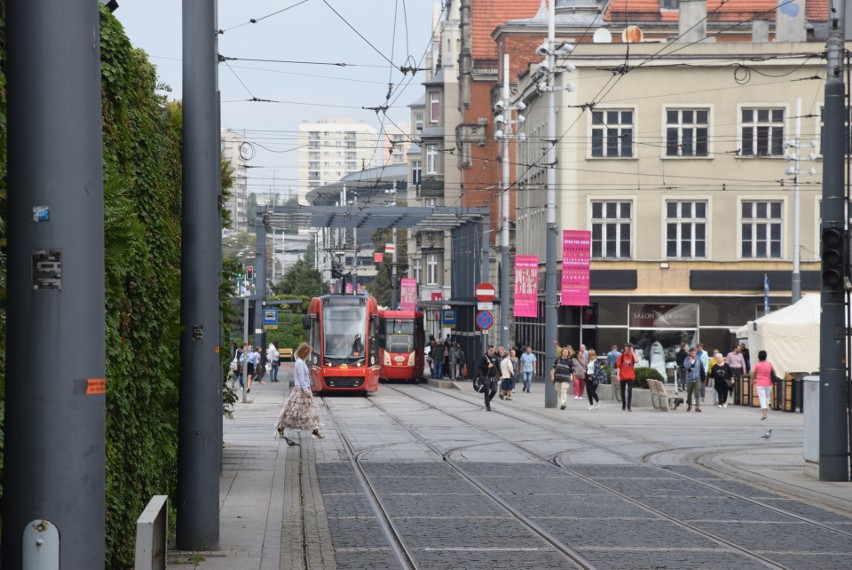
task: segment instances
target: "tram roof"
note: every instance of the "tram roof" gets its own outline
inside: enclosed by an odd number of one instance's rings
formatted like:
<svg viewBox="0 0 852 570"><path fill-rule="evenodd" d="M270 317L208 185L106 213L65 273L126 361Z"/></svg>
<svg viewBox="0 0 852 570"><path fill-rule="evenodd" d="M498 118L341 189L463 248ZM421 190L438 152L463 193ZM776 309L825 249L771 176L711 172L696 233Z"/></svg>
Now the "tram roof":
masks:
<svg viewBox="0 0 852 570"><path fill-rule="evenodd" d="M468 222L481 220L489 216L489 209L483 208L390 206L386 207L349 205L347 206L275 206L263 214L267 227L272 229L291 230L313 228L336 227L364 229L371 233L377 229L390 228L413 228L423 231L431 231L456 228Z"/></svg>

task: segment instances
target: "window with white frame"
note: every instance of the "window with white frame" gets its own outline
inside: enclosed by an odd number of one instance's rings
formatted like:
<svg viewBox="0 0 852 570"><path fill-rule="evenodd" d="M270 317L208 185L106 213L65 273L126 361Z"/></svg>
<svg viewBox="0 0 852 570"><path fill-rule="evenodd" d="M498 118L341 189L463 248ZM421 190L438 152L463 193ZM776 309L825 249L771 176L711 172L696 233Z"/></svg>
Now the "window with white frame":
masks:
<svg viewBox="0 0 852 570"><path fill-rule="evenodd" d="M421 262L421 258L414 258L412 261L412 276L418 284L420 283L422 270Z"/></svg>
<svg viewBox="0 0 852 570"><path fill-rule="evenodd" d="M428 254L426 258L426 285L438 285L438 254Z"/></svg>
<svg viewBox="0 0 852 570"><path fill-rule="evenodd" d="M423 131L424 115L422 112L415 112L414 115L415 128L415 132L419 133Z"/></svg>
<svg viewBox="0 0 852 570"><path fill-rule="evenodd" d="M426 174L437 174L437 162L438 150L437 145L431 144L426 146Z"/></svg>
<svg viewBox="0 0 852 570"><path fill-rule="evenodd" d="M437 92L430 92L430 123L435 124L440 121L440 94Z"/></svg>
<svg viewBox="0 0 852 570"><path fill-rule="evenodd" d="M412 160L412 184L416 186L421 183L422 169L422 162L419 160Z"/></svg>
<svg viewBox="0 0 852 570"><path fill-rule="evenodd" d="M782 224L782 201L755 200L753 201L743 201L741 205L741 257L747 259L781 258Z"/></svg>
<svg viewBox="0 0 852 570"><path fill-rule="evenodd" d="M666 156L673 157L708 157L709 113L709 108L697 109L666 109Z"/></svg>
<svg viewBox="0 0 852 570"><path fill-rule="evenodd" d="M784 129L784 108L743 108L741 112L741 155L746 156L782 156L784 149L783 145Z"/></svg>
<svg viewBox="0 0 852 570"><path fill-rule="evenodd" d="M633 121L634 111L627 109L614 109L612 110L597 110L592 112L591 155L597 158L610 158L633 157L633 132L634 128Z"/></svg>
<svg viewBox="0 0 852 570"><path fill-rule="evenodd" d="M660 0L660 10L679 10L679 0Z"/></svg>
<svg viewBox="0 0 852 570"><path fill-rule="evenodd" d="M673 258L689 259L706 257L707 201L667 201L666 206L666 257Z"/></svg>
<svg viewBox="0 0 852 570"><path fill-rule="evenodd" d="M629 258L631 254L631 239L632 203L628 201L592 201L592 257L600 259L613 258Z"/></svg>

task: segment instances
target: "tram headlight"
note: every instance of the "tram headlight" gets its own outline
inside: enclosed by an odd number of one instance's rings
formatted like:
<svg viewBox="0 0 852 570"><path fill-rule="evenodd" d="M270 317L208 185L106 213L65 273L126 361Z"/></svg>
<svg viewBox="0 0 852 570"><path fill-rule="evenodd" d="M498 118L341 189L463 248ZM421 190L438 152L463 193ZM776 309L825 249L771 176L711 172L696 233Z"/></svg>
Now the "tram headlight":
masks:
<svg viewBox="0 0 852 570"><path fill-rule="evenodd" d="M413 353L410 353L408 359L407 366L414 366L415 362L415 353L411 352Z"/></svg>

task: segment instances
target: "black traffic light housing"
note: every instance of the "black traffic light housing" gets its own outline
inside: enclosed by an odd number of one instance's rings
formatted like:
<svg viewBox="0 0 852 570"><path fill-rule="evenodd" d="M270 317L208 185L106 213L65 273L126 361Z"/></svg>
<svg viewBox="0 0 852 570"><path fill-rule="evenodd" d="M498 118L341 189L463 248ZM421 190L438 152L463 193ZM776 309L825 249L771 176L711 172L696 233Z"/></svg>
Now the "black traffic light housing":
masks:
<svg viewBox="0 0 852 570"><path fill-rule="evenodd" d="M247 266L246 269L246 276L248 281L249 281L253 280L254 276L253 266Z"/></svg>
<svg viewBox="0 0 852 570"><path fill-rule="evenodd" d="M343 277L342 269L339 262L333 261L331 271L331 275L333 279L339 279Z"/></svg>
<svg viewBox="0 0 852 570"><path fill-rule="evenodd" d="M843 228L825 228L822 232L821 248L822 274L822 283L826 290L833 291L842 291L844 288L844 279L846 272L845 233Z"/></svg>

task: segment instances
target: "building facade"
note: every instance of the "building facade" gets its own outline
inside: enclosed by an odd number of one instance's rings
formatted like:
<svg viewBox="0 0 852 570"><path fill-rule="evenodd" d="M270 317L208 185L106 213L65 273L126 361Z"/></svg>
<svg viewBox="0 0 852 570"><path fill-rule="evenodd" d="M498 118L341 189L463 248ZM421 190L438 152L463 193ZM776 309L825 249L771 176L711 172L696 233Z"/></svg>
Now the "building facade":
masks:
<svg viewBox="0 0 852 570"><path fill-rule="evenodd" d="M231 222L231 230L237 232L249 232L247 208L248 194L247 162L240 151L241 146L248 141L244 135L229 129L222 129L221 134L221 146L222 158L230 164L233 169L232 177L234 185L229 190L230 195L222 206L230 212Z"/></svg>
<svg viewBox="0 0 852 570"><path fill-rule="evenodd" d="M321 117L312 122L303 122L299 124L298 177L298 204L309 205L305 195L313 189L333 183L352 173L374 166L378 150L377 130L363 121L342 117Z"/></svg>

